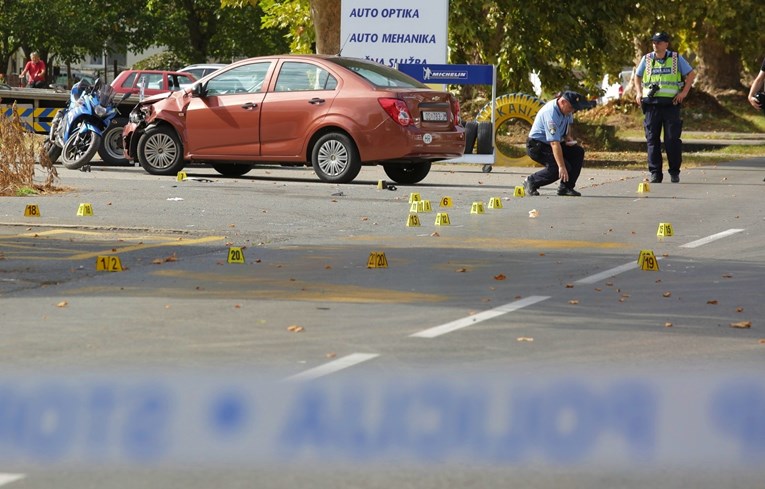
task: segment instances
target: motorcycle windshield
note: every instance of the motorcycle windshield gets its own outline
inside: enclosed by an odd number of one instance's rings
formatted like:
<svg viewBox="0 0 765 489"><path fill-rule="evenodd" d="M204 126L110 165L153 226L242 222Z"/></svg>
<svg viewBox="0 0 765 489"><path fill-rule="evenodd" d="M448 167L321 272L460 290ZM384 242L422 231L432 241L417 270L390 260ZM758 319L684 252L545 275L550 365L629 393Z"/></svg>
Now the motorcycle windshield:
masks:
<svg viewBox="0 0 765 489"><path fill-rule="evenodd" d="M116 93L111 85L105 84L99 89L98 99L101 106L107 107L112 105Z"/></svg>

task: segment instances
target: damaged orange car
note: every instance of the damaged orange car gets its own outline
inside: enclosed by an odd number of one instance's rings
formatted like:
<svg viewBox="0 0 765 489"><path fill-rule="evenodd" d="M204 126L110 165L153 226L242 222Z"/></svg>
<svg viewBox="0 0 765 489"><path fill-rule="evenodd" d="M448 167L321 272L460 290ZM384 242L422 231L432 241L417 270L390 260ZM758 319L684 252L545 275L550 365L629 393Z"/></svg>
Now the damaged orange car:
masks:
<svg viewBox="0 0 765 489"><path fill-rule="evenodd" d="M234 63L201 79L190 87L173 93L147 98L135 107L123 132L125 157L140 162L147 173L173 176L191 162L205 162L225 176L240 176L251 170L255 164L311 165L320 180L337 183L350 182L358 175L363 165L382 165L390 180L404 184L416 183L425 178L433 162L462 156L465 147L464 130L459 124L459 103L449 92L435 90L396 70L370 61L346 57L315 55L283 55L252 58Z"/></svg>

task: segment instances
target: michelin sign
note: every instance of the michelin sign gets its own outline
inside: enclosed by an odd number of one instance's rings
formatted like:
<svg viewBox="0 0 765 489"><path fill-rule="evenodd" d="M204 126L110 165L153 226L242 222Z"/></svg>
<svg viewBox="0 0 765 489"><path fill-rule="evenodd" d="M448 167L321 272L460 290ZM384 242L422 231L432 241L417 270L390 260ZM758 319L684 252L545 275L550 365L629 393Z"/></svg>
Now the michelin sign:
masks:
<svg viewBox="0 0 765 489"><path fill-rule="evenodd" d="M341 39L342 55L370 60L392 67L402 64L446 63L448 39L448 0L387 0L382 8L380 1L366 0L343 0L341 8Z"/></svg>

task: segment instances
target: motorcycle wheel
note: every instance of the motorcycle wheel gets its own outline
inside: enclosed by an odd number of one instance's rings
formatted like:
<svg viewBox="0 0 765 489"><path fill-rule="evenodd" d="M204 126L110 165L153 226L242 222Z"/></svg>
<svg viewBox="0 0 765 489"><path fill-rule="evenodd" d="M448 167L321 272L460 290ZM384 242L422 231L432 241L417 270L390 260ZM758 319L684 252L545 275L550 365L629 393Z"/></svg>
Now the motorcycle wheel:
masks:
<svg viewBox="0 0 765 489"><path fill-rule="evenodd" d="M57 145L52 141L50 139L46 139L43 145L44 150L49 158L51 163L52 164L56 163L62 152L62 148Z"/></svg>
<svg viewBox="0 0 765 489"><path fill-rule="evenodd" d="M90 162L98 149L102 137L92 131L79 132L79 128L75 128L72 134L66 142L63 148L62 155L62 162L65 167L69 169L78 169Z"/></svg>

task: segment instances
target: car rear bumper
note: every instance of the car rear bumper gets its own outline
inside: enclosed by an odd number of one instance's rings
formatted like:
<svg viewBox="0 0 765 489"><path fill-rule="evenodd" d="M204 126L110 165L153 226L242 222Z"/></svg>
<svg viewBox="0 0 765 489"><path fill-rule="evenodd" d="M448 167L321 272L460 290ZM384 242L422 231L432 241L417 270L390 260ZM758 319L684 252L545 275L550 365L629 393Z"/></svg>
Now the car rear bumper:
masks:
<svg viewBox="0 0 765 489"><path fill-rule="evenodd" d="M402 127L391 121L383 133L379 129L361 134L357 141L362 162L373 161L419 159L426 160L436 160L454 158L462 156L465 148L465 138L464 129L458 126L452 130L444 131L432 131L414 126Z"/></svg>

